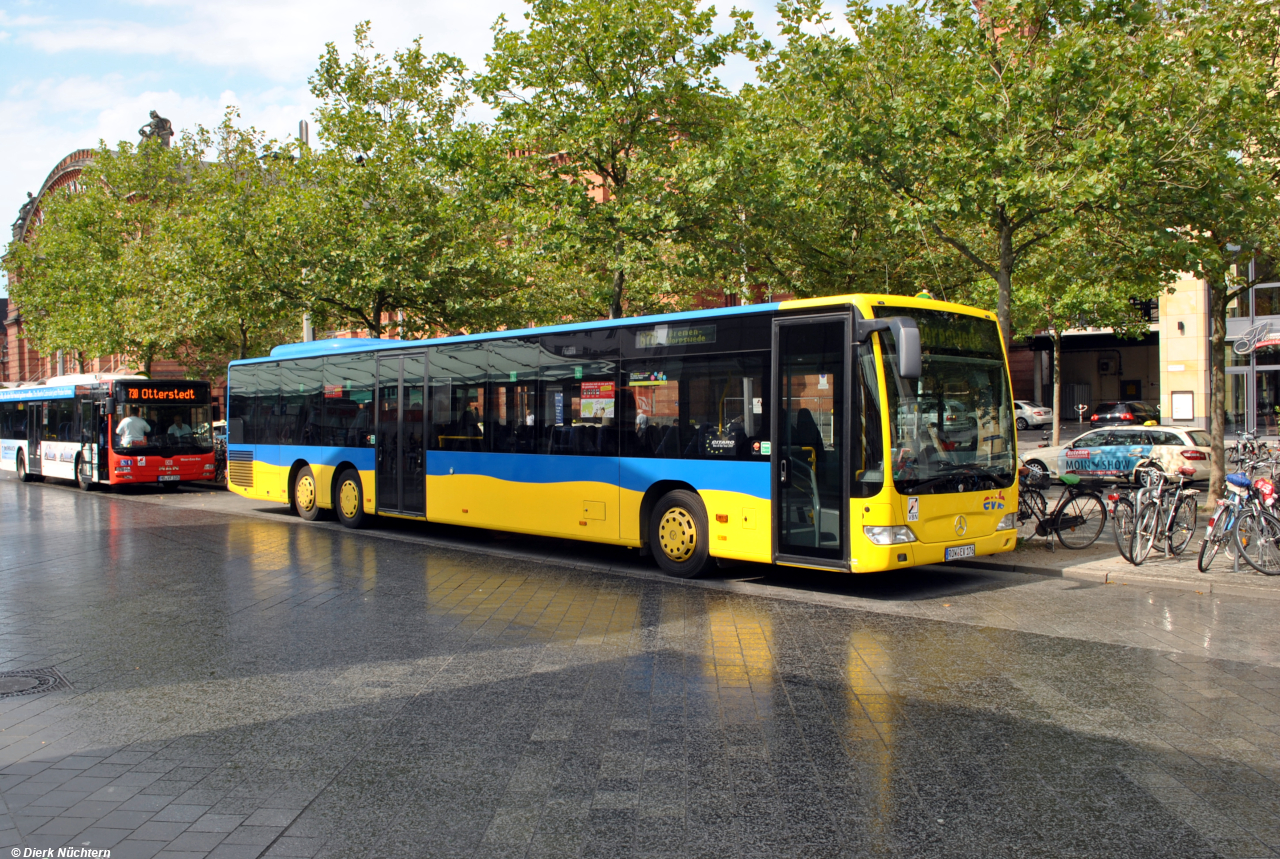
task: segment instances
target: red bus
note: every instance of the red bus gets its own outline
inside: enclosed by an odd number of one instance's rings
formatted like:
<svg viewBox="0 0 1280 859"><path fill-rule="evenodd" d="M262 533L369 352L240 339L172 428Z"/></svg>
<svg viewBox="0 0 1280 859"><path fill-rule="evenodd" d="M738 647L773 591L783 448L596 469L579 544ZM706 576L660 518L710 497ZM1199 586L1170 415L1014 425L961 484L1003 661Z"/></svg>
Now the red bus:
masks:
<svg viewBox="0 0 1280 859"><path fill-rule="evenodd" d="M42 384L0 390L0 470L16 472L24 482L51 477L74 480L86 491L98 485L136 484L171 485L189 481L213 479L215 469L210 384L205 381L158 381L139 376L81 374L55 377Z"/></svg>

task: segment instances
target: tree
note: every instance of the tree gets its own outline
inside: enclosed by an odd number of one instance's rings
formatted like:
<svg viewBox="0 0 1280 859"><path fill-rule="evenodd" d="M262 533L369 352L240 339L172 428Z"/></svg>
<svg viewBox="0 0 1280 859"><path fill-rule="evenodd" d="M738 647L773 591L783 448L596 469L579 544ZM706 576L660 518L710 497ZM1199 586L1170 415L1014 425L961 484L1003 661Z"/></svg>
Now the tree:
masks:
<svg viewBox="0 0 1280 859"><path fill-rule="evenodd" d="M1187 272L1208 282L1211 301L1210 376L1211 498L1222 495L1225 476L1225 375L1227 305L1254 284L1246 264L1254 255L1280 259L1280 72L1280 19L1273 4L1264 0L1172 0L1162 7L1161 27L1148 32L1140 45L1146 58L1123 95L1132 106L1135 126L1142 129L1143 145L1125 155L1132 193L1123 215L1146 237L1149 253L1160 258L1168 272Z"/></svg>
<svg viewBox="0 0 1280 859"><path fill-rule="evenodd" d="M1052 400L1053 416L1052 445L1059 445L1062 422L1061 399L1062 338L1064 331L1088 326L1112 329L1118 337L1135 337L1147 333L1149 326L1134 302L1153 299L1164 289L1159 270L1131 266L1133 236L1111 220L1087 219L1075 227L1058 232L1028 259L1020 288L1014 292L1013 317L1017 329L1028 334L1045 330L1052 340Z"/></svg>
<svg viewBox="0 0 1280 859"><path fill-rule="evenodd" d="M269 217L286 186L280 170L290 162L278 159L279 145L253 129L236 126L237 112L229 108L220 126L212 133L200 128L194 138L203 152L212 151L215 157L190 174L187 185L187 217L175 226L189 284L190 320L174 355L192 373L199 376L222 375L228 361L266 355L274 345L297 338L304 307L284 296L277 286L292 274L279 258L256 253L260 245L256 237L270 228Z"/></svg>
<svg viewBox="0 0 1280 859"><path fill-rule="evenodd" d="M531 0L524 31L509 30L505 18L498 19L487 73L476 78L476 91L497 113L492 144L507 160L499 194L510 199L516 245L545 269L553 265L590 272L576 278L575 302L587 299L583 314L621 317L626 312L667 306L677 290L678 268L673 265L690 228L686 210L687 188L681 182L681 161L718 134L727 94L714 73L738 43L740 34L718 35L713 32L714 8L699 9L696 0Z"/></svg>
<svg viewBox="0 0 1280 859"><path fill-rule="evenodd" d="M769 67L770 85L801 101L828 157L857 165L867 186L875 188L898 232L923 233L996 283L995 308L1005 338L1012 333L1011 304L1016 276L1042 244L1075 224L1082 213L1112 209L1120 187L1112 154L1133 134L1127 106L1117 96L1120 81L1130 72L1132 33L1148 19L1141 4L1123 8L1110 3L1051 0L1031 4L1009 0L927 0L874 10L867 2L852 2L848 15L855 36L849 40L828 31L812 34L812 25L826 22L815 0L803 0L783 9L791 39Z"/></svg>
<svg viewBox="0 0 1280 859"><path fill-rule="evenodd" d="M64 350L96 356L123 354L149 374L154 360L168 353L180 339L188 314L187 297L175 227L184 216L183 191L192 157L190 137L171 150L154 141L134 146L122 142L114 152L102 144L94 160L81 175L81 192L56 194L44 204L44 220L31 239L11 250L8 266L19 275L11 283L12 296L24 310L30 337L42 351Z"/></svg>
<svg viewBox="0 0 1280 859"><path fill-rule="evenodd" d="M389 59L373 50L366 23L356 28L357 53L345 62L331 43L310 83L321 105L317 112L318 136L325 146L289 153L285 191L272 195L268 222L258 236L246 237L256 254L290 273L279 281L282 294L309 309L320 325L361 328L380 338L393 326L398 334L494 327L519 317L519 294L525 286L518 273L504 263L501 225L490 217L480 197L469 194L458 154L469 146L467 131L459 127L459 117L468 100L461 61L446 55L425 56L418 41Z"/></svg>

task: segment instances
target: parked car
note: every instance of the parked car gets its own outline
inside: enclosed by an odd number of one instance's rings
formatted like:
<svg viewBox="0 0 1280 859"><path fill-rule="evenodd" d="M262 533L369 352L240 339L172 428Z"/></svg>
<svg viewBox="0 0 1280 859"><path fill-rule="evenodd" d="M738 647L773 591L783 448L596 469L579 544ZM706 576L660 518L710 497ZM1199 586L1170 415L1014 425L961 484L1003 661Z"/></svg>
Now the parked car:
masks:
<svg viewBox="0 0 1280 859"><path fill-rule="evenodd" d="M1053 419L1052 409L1037 405L1029 401L1015 401L1015 422L1018 430L1032 429L1050 425Z"/></svg>
<svg viewBox="0 0 1280 859"><path fill-rule="evenodd" d="M1142 425L1149 421L1159 419L1159 415L1155 408L1141 401L1102 402L1092 412L1090 418L1090 427L1095 428L1106 426L1127 425Z"/></svg>
<svg viewBox="0 0 1280 859"><path fill-rule="evenodd" d="M1105 428L1084 433L1065 445L1033 449L1020 455L1019 461L1033 471L1056 477L1068 472L1082 477L1097 477L1132 480L1134 468L1143 461L1151 460L1167 474L1174 475L1182 466L1192 466L1196 471L1193 480L1207 480L1209 475L1210 436L1205 430L1166 426Z"/></svg>

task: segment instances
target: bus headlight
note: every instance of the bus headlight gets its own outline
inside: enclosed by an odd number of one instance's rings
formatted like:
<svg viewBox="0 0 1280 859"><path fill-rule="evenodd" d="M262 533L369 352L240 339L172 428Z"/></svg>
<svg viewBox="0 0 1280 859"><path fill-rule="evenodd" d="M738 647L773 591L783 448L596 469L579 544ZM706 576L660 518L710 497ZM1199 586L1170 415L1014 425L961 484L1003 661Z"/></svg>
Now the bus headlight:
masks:
<svg viewBox="0 0 1280 859"><path fill-rule="evenodd" d="M1002 517L996 528L997 531L1004 530L1010 530L1016 528L1016 515L1013 511Z"/></svg>
<svg viewBox="0 0 1280 859"><path fill-rule="evenodd" d="M864 534L875 545L888 545L915 542L917 538L908 526L864 526Z"/></svg>

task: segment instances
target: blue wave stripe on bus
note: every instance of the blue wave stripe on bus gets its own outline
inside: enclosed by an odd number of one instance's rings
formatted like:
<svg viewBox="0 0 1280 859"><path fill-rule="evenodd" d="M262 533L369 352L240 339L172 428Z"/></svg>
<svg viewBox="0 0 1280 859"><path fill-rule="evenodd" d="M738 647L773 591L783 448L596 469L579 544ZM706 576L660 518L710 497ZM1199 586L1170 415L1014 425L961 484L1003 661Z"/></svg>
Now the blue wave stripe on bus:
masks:
<svg viewBox="0 0 1280 859"><path fill-rule="evenodd" d="M739 492L766 499L770 497L770 465L766 462L533 455L432 451L427 454L427 473L436 477L450 473L482 475L508 481L530 483L555 483L573 481L599 482L642 493L658 480L681 480L701 489ZM230 444L228 451L252 451L256 461L275 466L288 466L300 459L309 463L332 466L348 460L359 470L374 470L375 464L374 449L288 445L256 445Z"/></svg>
<svg viewBox="0 0 1280 859"><path fill-rule="evenodd" d="M255 461L274 466L288 466L299 460L304 460L310 464L333 466L345 461L351 462L358 470L366 471L373 470L375 466L375 451L370 448L356 448L294 445L262 445L228 444L228 451L242 450L253 452Z"/></svg>
<svg viewBox="0 0 1280 859"><path fill-rule="evenodd" d="M770 497L770 467L768 462L723 461L535 455L432 451L427 454L427 474L434 476L457 474L470 474L523 483L555 483L573 481L584 481L618 485L625 489L643 492L657 480L681 480L699 489L741 492L765 499Z"/></svg>

